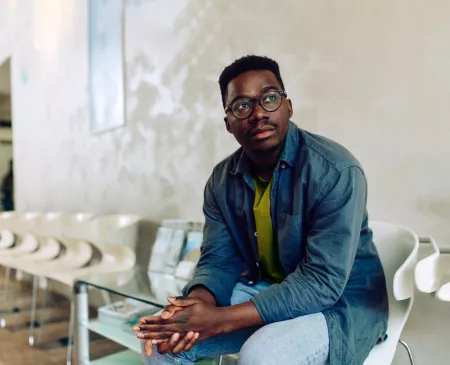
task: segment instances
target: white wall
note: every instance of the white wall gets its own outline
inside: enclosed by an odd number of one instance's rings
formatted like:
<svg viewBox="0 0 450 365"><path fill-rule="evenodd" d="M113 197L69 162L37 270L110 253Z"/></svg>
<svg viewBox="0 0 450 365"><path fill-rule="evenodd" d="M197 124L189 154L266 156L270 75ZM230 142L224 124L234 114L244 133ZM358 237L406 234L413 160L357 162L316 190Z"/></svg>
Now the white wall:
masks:
<svg viewBox="0 0 450 365"><path fill-rule="evenodd" d="M432 234L443 244L450 245L450 146L449 142L450 95L450 2L445 0L339 1L257 1L253 6L237 0L184 0L126 1L126 15L127 127L105 134L93 136L89 130L87 47L87 5L85 0L44 0L32 2L0 0L0 61L12 53L13 108L18 208L24 210L79 210L135 212L154 219L170 216L201 218L202 187L214 164L237 146L224 129L219 91L216 81L222 68L236 58L251 53L270 55L280 62L288 93L294 104L294 120L302 127L338 140L354 152L365 166L370 184L369 208L373 219L394 221L410 226L421 234Z"/></svg>

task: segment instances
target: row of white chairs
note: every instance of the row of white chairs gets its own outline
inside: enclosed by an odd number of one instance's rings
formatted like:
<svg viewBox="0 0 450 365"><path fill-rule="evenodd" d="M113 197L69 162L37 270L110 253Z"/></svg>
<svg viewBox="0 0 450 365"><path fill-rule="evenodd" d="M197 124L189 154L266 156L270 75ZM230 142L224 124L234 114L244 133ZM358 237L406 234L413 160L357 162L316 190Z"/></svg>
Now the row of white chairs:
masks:
<svg viewBox="0 0 450 365"><path fill-rule="evenodd" d="M134 215L111 215L95 216L90 213L74 213L70 214L56 213L29 213L5 212L0 215L0 266L4 266L5 278L3 306L10 304L11 308L14 301L14 290L10 290L11 269L16 271L16 277L23 273L33 275L33 282L29 342L32 347L35 343L34 325L36 320L37 297L39 288L45 289L47 295L51 281L58 282L73 288L77 278L89 274L104 274L131 269L136 265L136 247L138 239L138 231L139 217ZM68 340L67 363L71 363L71 348L73 335L74 317L74 305L72 297L71 303ZM6 326L5 308L2 312L0 320L1 328Z"/></svg>
<svg viewBox="0 0 450 365"><path fill-rule="evenodd" d="M5 267L5 276L8 281L11 269L22 271L34 276L31 326L35 322L36 302L36 294L39 283L48 289L49 279L72 287L77 277L88 274L99 274L132 269L136 262L137 227L140 217L128 215L95 216L91 214L82 213L72 214L50 213L43 214L33 213L20 214L13 212L0 214L0 265ZM374 241L378 251L385 271L389 296L390 317L388 327L388 339L383 343L374 347L364 365L391 364L398 342L406 346L412 365L414 361L410 350L406 343L400 341L401 334L412 308L415 288L426 293L436 293L436 298L450 302L450 280L446 283L447 274L450 270L448 256L440 254L438 246L432 238L420 238L411 230L394 224L378 222L370 222L370 226L374 233ZM418 262L419 243L429 243L435 252L430 256ZM67 363L70 363L74 308L72 303L71 308L69 340ZM29 345L34 345L34 328L30 327ZM5 325L3 317L1 326ZM4 303L8 301L5 296Z"/></svg>

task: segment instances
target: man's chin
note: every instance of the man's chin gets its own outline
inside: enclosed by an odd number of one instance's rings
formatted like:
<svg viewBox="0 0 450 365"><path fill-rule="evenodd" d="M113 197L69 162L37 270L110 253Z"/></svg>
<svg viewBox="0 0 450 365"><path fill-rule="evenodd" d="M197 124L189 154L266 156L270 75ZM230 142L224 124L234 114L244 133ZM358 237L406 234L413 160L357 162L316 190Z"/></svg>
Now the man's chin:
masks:
<svg viewBox="0 0 450 365"><path fill-rule="evenodd" d="M248 149L253 152L258 153L269 153L275 150L280 147L281 143L278 141L271 138L267 138L269 139L262 140L255 142L251 143Z"/></svg>

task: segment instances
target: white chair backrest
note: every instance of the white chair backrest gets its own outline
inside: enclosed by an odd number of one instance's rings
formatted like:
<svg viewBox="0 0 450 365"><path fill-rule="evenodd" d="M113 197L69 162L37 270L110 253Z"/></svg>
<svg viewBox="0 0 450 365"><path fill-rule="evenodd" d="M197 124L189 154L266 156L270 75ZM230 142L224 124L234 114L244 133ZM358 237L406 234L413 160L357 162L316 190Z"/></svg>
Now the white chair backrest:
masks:
<svg viewBox="0 0 450 365"><path fill-rule="evenodd" d="M440 251L438 246L436 242L433 238L420 238L419 241L425 243L430 243L434 253L418 262L415 268L415 279L416 285L418 290L425 293L430 293L434 292L438 290L441 284L441 278Z"/></svg>
<svg viewBox="0 0 450 365"><path fill-rule="evenodd" d="M414 294L414 268L417 262L417 258L419 243L417 235L409 229L393 224L381 222L371 222L370 225L374 235L374 242L380 257L385 272L389 293L396 301L401 301L407 299L412 298Z"/></svg>
<svg viewBox="0 0 450 365"><path fill-rule="evenodd" d="M65 227L73 226L79 223L87 220L93 217L93 214L89 213L46 213L38 222L38 226L36 229L36 233L40 236L63 238L63 231Z"/></svg>
<svg viewBox="0 0 450 365"><path fill-rule="evenodd" d="M12 232L15 223L19 216L19 214L15 212L4 212L0 214L0 228Z"/></svg>
<svg viewBox="0 0 450 365"><path fill-rule="evenodd" d="M99 217L99 219L93 221L94 230L93 231L96 242L102 245L111 245L109 244L125 246L134 248L137 238L139 217L134 215L109 215L107 216Z"/></svg>
<svg viewBox="0 0 450 365"><path fill-rule="evenodd" d="M379 222L370 222L369 225L373 232L375 245L379 254L385 274L389 300L389 317L387 333L391 340L398 341L404 326L409 315L413 304L414 290L414 269L417 259L419 244L417 235L409 229L394 224Z"/></svg>
<svg viewBox="0 0 450 365"><path fill-rule="evenodd" d="M138 227L139 217L134 215L107 215L103 216L99 216L74 226L70 227L65 230L65 236L68 238L88 241L101 250L108 245L117 245L126 246L135 249L135 245L137 240Z"/></svg>
<svg viewBox="0 0 450 365"><path fill-rule="evenodd" d="M0 229L3 229L3 221L6 221L11 219L17 217L17 212L13 211L8 211L6 212L1 212L0 215Z"/></svg>
<svg viewBox="0 0 450 365"><path fill-rule="evenodd" d="M59 220L63 213L53 212L47 212L38 217L37 218L33 227L31 233L37 236L52 237L55 230L59 223Z"/></svg>
<svg viewBox="0 0 450 365"><path fill-rule="evenodd" d="M21 235L29 234L34 235L32 233L36 226L38 220L42 213L30 212L26 212L28 213L18 214L13 220L11 225L11 229L14 234Z"/></svg>

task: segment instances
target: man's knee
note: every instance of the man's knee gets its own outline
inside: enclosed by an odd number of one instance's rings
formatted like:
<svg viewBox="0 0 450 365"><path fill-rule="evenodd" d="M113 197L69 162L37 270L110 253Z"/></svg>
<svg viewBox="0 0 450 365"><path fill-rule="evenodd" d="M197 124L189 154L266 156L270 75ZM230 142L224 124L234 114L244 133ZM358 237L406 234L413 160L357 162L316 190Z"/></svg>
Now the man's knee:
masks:
<svg viewBox="0 0 450 365"><path fill-rule="evenodd" d="M239 365L253 365L257 364L261 365L268 364L272 364L271 360L274 355L274 352L278 350L270 343L272 342L270 338L271 336L270 331L268 325L260 329L253 334L244 344L240 351L239 356Z"/></svg>
<svg viewBox="0 0 450 365"><path fill-rule="evenodd" d="M240 352L239 359L239 365L254 365L285 364L294 363L297 365L324 365L328 363L329 344L327 326L322 314L318 314L289 321L280 322L265 326L254 333L244 344Z"/></svg>

